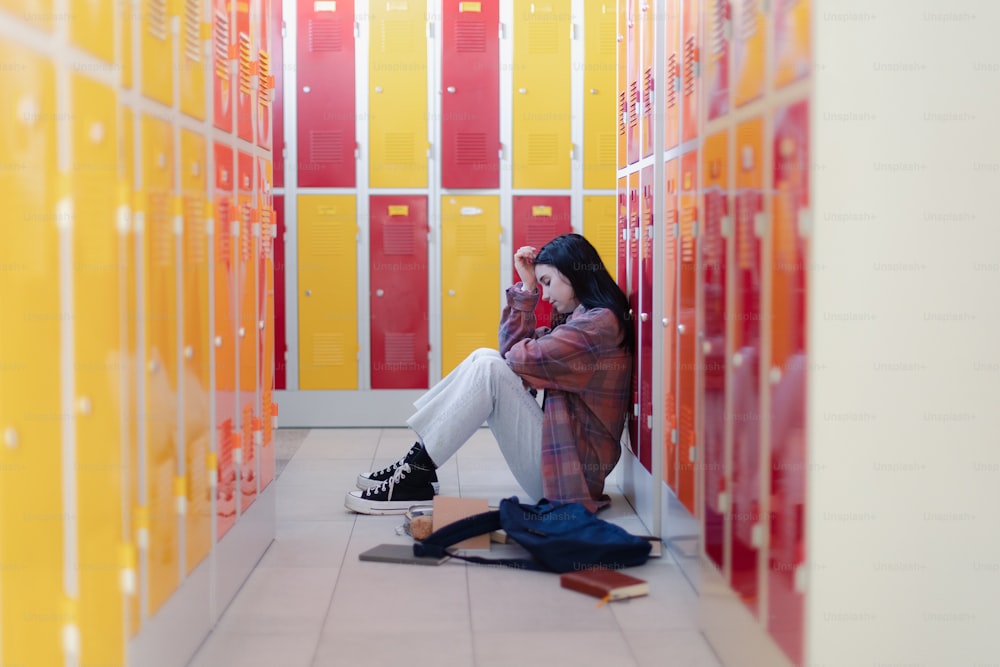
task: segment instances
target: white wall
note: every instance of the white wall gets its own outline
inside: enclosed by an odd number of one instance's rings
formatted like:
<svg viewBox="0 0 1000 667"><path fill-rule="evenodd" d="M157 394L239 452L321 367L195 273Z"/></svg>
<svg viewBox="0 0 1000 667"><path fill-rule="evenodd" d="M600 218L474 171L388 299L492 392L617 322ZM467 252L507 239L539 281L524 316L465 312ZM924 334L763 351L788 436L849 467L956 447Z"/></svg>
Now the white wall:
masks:
<svg viewBox="0 0 1000 667"><path fill-rule="evenodd" d="M951 667L1000 664L1000 334L1000 11L996 0L815 0L815 76L812 118L814 195L808 344L811 359L807 417L809 442L807 664L812 666L881 665L947 665Z"/></svg>

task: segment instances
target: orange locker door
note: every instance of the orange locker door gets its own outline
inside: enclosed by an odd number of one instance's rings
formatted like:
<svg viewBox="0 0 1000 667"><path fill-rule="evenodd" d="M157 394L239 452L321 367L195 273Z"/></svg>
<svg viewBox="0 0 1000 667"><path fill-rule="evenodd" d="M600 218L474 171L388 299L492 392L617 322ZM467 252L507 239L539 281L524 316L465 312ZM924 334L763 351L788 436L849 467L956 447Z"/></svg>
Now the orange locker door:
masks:
<svg viewBox="0 0 1000 667"><path fill-rule="evenodd" d="M690 152L682 157L680 166L679 255L679 294L677 324L679 355L678 391L679 400L678 413L678 433L677 482L674 490L678 498L691 514L695 514L695 489L696 423L695 377L697 361L696 339L697 231L699 217L698 200L698 152Z"/></svg>
<svg viewBox="0 0 1000 667"><path fill-rule="evenodd" d="M371 385L373 389L419 389L428 387L428 316L427 201L425 196L372 196L370 204L370 243Z"/></svg>
<svg viewBox="0 0 1000 667"><path fill-rule="evenodd" d="M257 55L258 66L257 71L258 80L256 126L256 141L258 146L267 149L272 148L272 106L274 102L274 69L272 63L274 57L272 24L272 3L280 5L282 0L259 0L260 4L256 16L259 22L260 46ZM278 47L280 51L281 44L279 31Z"/></svg>
<svg viewBox="0 0 1000 667"><path fill-rule="evenodd" d="M238 278L236 298L238 313L237 348L238 370L238 412L241 435L236 457L240 490L240 513L245 512L255 499L257 490L255 428L257 418L258 344L259 333L257 309L257 266L259 250L259 219L255 199L255 161L252 155L238 151L237 159L238 254L236 260Z"/></svg>
<svg viewBox="0 0 1000 667"><path fill-rule="evenodd" d="M724 566L723 516L726 510L725 493L727 489L725 471L726 379L727 320L726 316L727 288L727 240L723 226L728 225L729 207L728 161L729 133L721 132L706 138L702 154L704 232L699 248L701 255L701 289L702 325L698 337L701 342L701 396L703 435L700 460L704 476L703 516L706 554L721 570Z"/></svg>
<svg viewBox="0 0 1000 667"><path fill-rule="evenodd" d="M734 92L734 106L739 107L759 98L763 93L765 68L766 16L759 0L737 0L740 6L737 19L738 25L733 31L734 48L733 53L735 71Z"/></svg>
<svg viewBox="0 0 1000 667"><path fill-rule="evenodd" d="M153 615L175 591L179 580L179 543L176 495L178 412L178 333L177 252L174 230L174 145L172 127L157 118L142 116L143 175L145 196L143 258L144 291L140 318L145 330L145 353L144 357L145 415L141 427L144 431L147 492L146 512L149 534L148 565L148 614Z"/></svg>
<svg viewBox="0 0 1000 667"><path fill-rule="evenodd" d="M653 76L655 9L654 4L648 0L640 0L639 29L636 34L641 36L641 54L638 74L641 78L640 89L640 116L641 154L643 158L651 155L653 150L653 101L654 81Z"/></svg>
<svg viewBox="0 0 1000 667"><path fill-rule="evenodd" d="M234 49L232 8L232 0L212 0L212 43L213 121L215 126L225 132L232 132L233 109L232 62L231 53Z"/></svg>
<svg viewBox="0 0 1000 667"><path fill-rule="evenodd" d="M236 102L235 110L236 114L237 136L241 139L250 142L254 141L254 116L256 99L254 95L254 75L257 64L254 40L251 29L250 0L236 0L236 21L235 26L237 71Z"/></svg>
<svg viewBox="0 0 1000 667"><path fill-rule="evenodd" d="M181 240L183 300L182 378L184 402L184 423L182 427L184 454L184 488L186 503L185 530L185 567L188 574L207 556L211 545L211 492L209 488L208 459L211 452L210 391L210 320L209 239L207 225L207 149L204 137L186 129L181 131L181 190L183 221L183 235Z"/></svg>
<svg viewBox="0 0 1000 667"><path fill-rule="evenodd" d="M236 441L236 371L237 365L236 324L236 281L238 276L232 229L238 217L234 200L235 176L234 150L228 145L214 143L214 244L211 288L214 295L214 322L212 343L215 348L215 458L211 461L210 470L215 469L216 487L216 536L220 541L236 521L237 503L235 492L235 466L233 451Z"/></svg>
<svg viewBox="0 0 1000 667"><path fill-rule="evenodd" d="M772 10L774 14L774 27L773 42L774 56L772 60L774 70L772 74L775 87L781 87L807 76L811 70L812 48L810 42L810 23L811 3L786 0L775 2Z"/></svg>
<svg viewBox="0 0 1000 667"><path fill-rule="evenodd" d="M701 82L700 69L701 63L699 33L699 20L701 7L692 2L684 2L682 19L683 23L682 42L683 51L681 105L682 141L688 141L696 137L699 131L698 119Z"/></svg>
<svg viewBox="0 0 1000 667"><path fill-rule="evenodd" d="M571 232L571 204L569 196L514 196L513 201L513 248L518 248L526 245L535 247L539 250L547 243L557 236ZM552 307L549 303L540 299L535 310L536 319L538 326L551 326ZM514 282L520 280L515 266L512 274Z"/></svg>
<svg viewBox="0 0 1000 667"><path fill-rule="evenodd" d="M206 112L205 75L206 69L204 44L202 38L202 10L204 0L183 0L181 21L179 78L180 96L180 107L182 112L196 119L204 120Z"/></svg>

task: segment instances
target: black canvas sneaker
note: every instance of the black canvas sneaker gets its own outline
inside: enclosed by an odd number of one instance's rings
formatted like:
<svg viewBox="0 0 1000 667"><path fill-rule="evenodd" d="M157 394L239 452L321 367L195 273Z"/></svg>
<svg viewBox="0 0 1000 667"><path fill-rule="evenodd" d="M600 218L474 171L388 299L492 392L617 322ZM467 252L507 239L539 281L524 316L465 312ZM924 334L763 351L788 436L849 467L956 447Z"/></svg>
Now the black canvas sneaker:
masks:
<svg viewBox="0 0 1000 667"><path fill-rule="evenodd" d="M406 462L412 462L419 453L423 446L420 442L416 442L403 458L377 471L359 474L357 480L356 484L359 489L364 490L376 486L386 481L392 477L396 469ZM433 487L435 494L439 493L439 482L435 471L431 471L430 481Z"/></svg>
<svg viewBox="0 0 1000 667"><path fill-rule="evenodd" d="M350 491L345 498L345 507L358 513L383 515L390 514L404 514L413 504L433 500L434 489L430 481L431 469L421 468L405 462L398 465L390 478L376 485L362 491Z"/></svg>

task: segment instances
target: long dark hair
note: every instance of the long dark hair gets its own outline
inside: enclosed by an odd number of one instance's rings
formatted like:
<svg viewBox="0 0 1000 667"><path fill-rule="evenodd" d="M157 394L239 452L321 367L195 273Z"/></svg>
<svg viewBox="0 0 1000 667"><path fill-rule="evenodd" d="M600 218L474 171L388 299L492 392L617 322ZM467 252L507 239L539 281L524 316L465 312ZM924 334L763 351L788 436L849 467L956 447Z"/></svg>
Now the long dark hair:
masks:
<svg viewBox="0 0 1000 667"><path fill-rule="evenodd" d="M587 309L606 308L616 315L623 335L622 347L631 350L633 345L634 328L628 300L606 269L597 251L589 241L581 235L573 233L558 236L542 247L535 258L534 263L553 266L568 280L574 291L576 299ZM552 327L562 324L570 315L553 312Z"/></svg>

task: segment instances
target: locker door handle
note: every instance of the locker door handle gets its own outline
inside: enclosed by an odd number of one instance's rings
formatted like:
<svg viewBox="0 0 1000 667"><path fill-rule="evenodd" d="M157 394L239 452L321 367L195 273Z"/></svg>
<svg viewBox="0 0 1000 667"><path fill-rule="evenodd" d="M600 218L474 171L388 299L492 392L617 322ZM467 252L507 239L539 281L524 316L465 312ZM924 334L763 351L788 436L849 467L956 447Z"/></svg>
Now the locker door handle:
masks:
<svg viewBox="0 0 1000 667"><path fill-rule="evenodd" d="M685 333L685 327L682 323L677 325L677 330L678 334L682 334L681 335Z"/></svg>
<svg viewBox="0 0 1000 667"><path fill-rule="evenodd" d="M446 90L447 90L447 92L452 94L456 92L456 88L453 86L448 86Z"/></svg>
<svg viewBox="0 0 1000 667"><path fill-rule="evenodd" d="M304 86L302 90L303 90L304 93L308 93L312 91L311 90L310 86Z"/></svg>
<svg viewBox="0 0 1000 667"><path fill-rule="evenodd" d="M525 88L519 88L519 91L517 91L521 94L525 94L527 93L527 89Z"/></svg>
<svg viewBox="0 0 1000 667"><path fill-rule="evenodd" d="M448 293L449 296L455 296L455 290L449 290Z"/></svg>
<svg viewBox="0 0 1000 667"><path fill-rule="evenodd" d="M648 321L649 317L648 313L640 313L640 319L643 323L644 322Z"/></svg>
<svg viewBox="0 0 1000 667"><path fill-rule="evenodd" d="M375 88L375 92L378 93L379 93L383 92L383 88L380 86L376 86Z"/></svg>
<svg viewBox="0 0 1000 667"><path fill-rule="evenodd" d="M591 90L590 88L590 94L594 95L598 93L598 91L596 88L592 88Z"/></svg>
<svg viewBox="0 0 1000 667"><path fill-rule="evenodd" d="M305 296L311 296L311 290L306 290L305 292Z"/></svg>
<svg viewBox="0 0 1000 667"><path fill-rule="evenodd" d="M375 295L378 297L382 297L384 294L384 290L380 289L378 289L375 291Z"/></svg>

